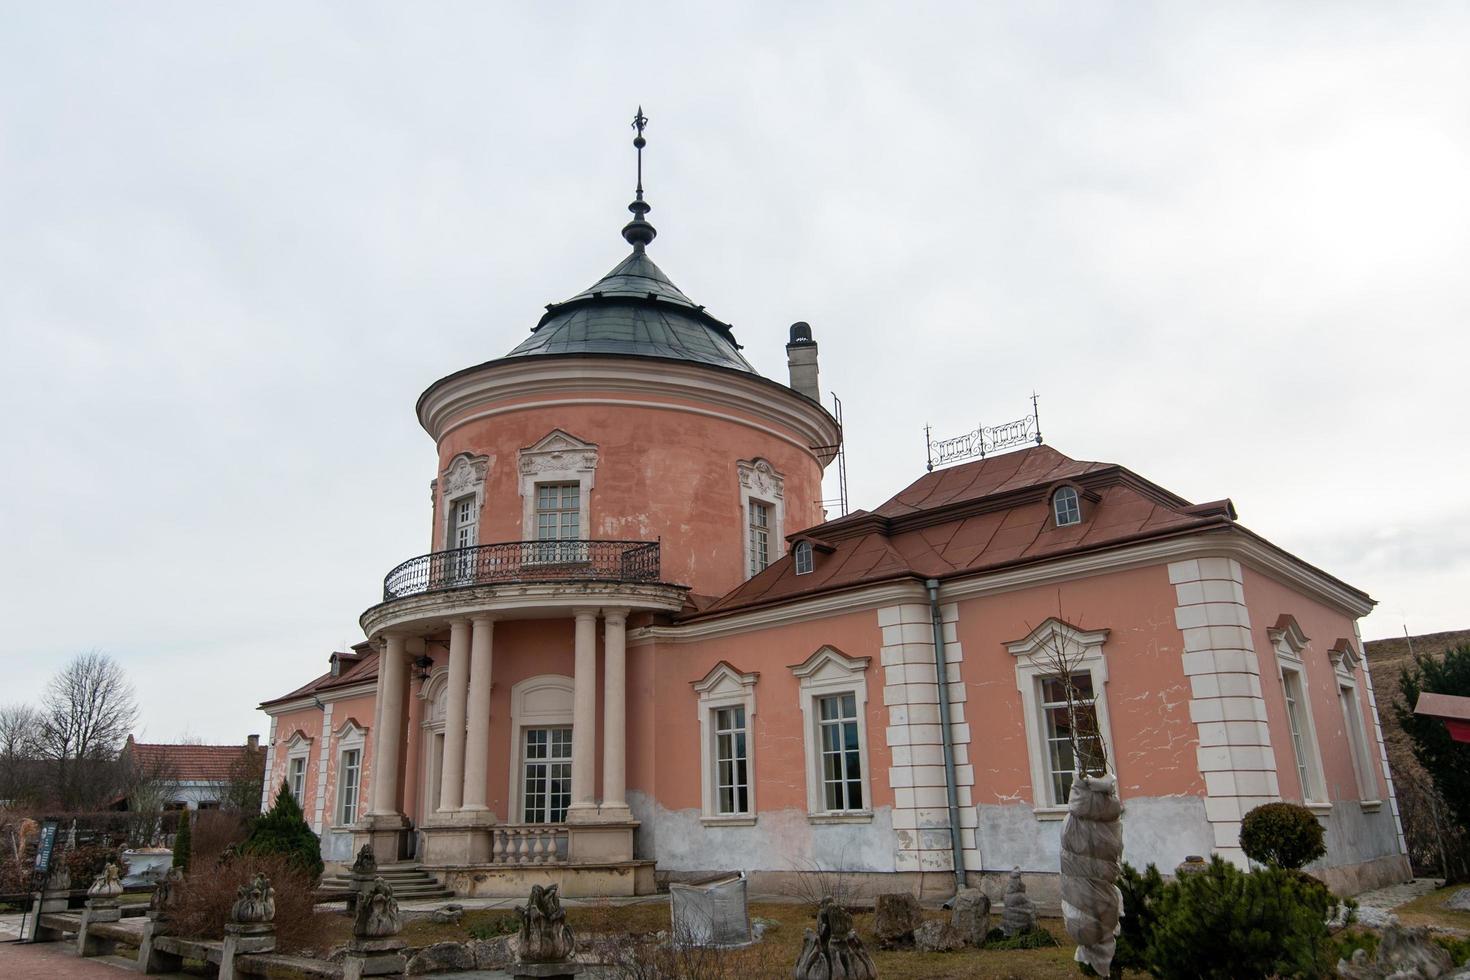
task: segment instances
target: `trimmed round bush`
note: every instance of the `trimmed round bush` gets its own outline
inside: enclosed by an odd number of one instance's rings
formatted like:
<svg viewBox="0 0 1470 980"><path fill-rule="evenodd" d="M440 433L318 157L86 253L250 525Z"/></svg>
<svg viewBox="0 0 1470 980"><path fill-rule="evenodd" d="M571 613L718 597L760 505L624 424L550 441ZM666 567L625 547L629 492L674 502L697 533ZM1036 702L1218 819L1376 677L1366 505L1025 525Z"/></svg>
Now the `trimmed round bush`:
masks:
<svg viewBox="0 0 1470 980"><path fill-rule="evenodd" d="M1323 828L1311 811L1297 804L1278 802L1261 805L1248 812L1243 819L1240 840L1243 851L1253 861L1270 866L1295 870L1326 854Z"/></svg>

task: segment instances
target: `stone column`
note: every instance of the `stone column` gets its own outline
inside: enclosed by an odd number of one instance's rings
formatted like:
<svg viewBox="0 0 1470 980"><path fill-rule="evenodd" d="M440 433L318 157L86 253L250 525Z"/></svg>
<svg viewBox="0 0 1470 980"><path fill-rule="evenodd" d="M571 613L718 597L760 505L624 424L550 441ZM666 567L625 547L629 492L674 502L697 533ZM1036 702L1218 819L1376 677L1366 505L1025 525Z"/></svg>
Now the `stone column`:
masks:
<svg viewBox="0 0 1470 980"><path fill-rule="evenodd" d="M372 812L374 816L397 816L397 787L403 738L403 701L406 677L405 637L400 634L387 634L379 666L380 713L379 726L374 746Z"/></svg>
<svg viewBox="0 0 1470 980"><path fill-rule="evenodd" d="M492 679L492 648L494 621L489 618L477 617L472 620L472 631L467 709L468 715L468 730L464 757L462 802L464 810L479 811L487 810L486 773L488 768L490 711Z"/></svg>
<svg viewBox="0 0 1470 980"><path fill-rule="evenodd" d="M567 816L568 823L594 821L598 818L595 794L596 702L596 610L577 610L575 616L574 709L572 747L572 783L571 802Z"/></svg>
<svg viewBox="0 0 1470 980"><path fill-rule="evenodd" d="M464 619L454 619L451 623L445 718L445 731L438 807L440 811L452 812L460 809L463 801L466 737L466 712L470 671L470 623Z"/></svg>
<svg viewBox="0 0 1470 980"><path fill-rule="evenodd" d="M630 814L626 798L626 609L604 609L604 685L603 784L601 815L604 819L628 819Z"/></svg>

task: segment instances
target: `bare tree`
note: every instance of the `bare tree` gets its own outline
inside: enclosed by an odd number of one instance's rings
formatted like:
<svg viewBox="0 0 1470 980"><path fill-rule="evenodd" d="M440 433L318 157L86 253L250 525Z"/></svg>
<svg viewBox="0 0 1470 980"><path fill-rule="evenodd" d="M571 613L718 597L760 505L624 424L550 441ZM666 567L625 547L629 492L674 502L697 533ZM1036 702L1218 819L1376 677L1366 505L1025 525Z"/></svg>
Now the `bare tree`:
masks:
<svg viewBox="0 0 1470 980"><path fill-rule="evenodd" d="M264 749L247 747L231 766L228 781L221 802L224 808L240 813L244 818L259 815L263 791L265 772L265 753Z"/></svg>
<svg viewBox="0 0 1470 980"><path fill-rule="evenodd" d="M56 800L68 810L101 806L109 795L119 790L116 761L120 745L137 721L138 712L134 690L121 666L107 655L95 650L77 655L50 680L42 712L42 740L45 757L54 763Z"/></svg>
<svg viewBox="0 0 1470 980"><path fill-rule="evenodd" d="M1036 658L1060 693L1067 719L1065 737L1070 750L1075 773L1083 775L1103 775L1110 771L1106 745L1101 732L1095 701L1097 692L1093 690L1091 672L1084 665L1086 651L1067 633L1054 624L1049 636L1042 640L1041 649ZM1057 622L1066 624L1059 591Z"/></svg>
<svg viewBox="0 0 1470 980"><path fill-rule="evenodd" d="M42 721L38 712L29 705L18 703L0 707L0 806L8 806L20 801L34 800L40 793L40 771Z"/></svg>

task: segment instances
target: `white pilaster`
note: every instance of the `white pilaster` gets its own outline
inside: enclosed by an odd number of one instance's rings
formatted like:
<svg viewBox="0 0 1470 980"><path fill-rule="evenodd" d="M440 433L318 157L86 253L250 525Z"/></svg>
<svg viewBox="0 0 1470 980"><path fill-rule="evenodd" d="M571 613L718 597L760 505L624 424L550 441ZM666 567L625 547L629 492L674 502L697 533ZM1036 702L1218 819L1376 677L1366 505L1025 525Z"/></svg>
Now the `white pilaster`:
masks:
<svg viewBox="0 0 1470 980"><path fill-rule="evenodd" d="M572 759L572 797L567 817L569 822L596 820L595 780L596 714L596 626L597 614L595 610L582 610L575 614L574 704Z"/></svg>
<svg viewBox="0 0 1470 980"><path fill-rule="evenodd" d="M470 672L470 623L464 619L456 619L451 622L443 755L438 810L446 812L458 811L463 802L466 736L466 713Z"/></svg>

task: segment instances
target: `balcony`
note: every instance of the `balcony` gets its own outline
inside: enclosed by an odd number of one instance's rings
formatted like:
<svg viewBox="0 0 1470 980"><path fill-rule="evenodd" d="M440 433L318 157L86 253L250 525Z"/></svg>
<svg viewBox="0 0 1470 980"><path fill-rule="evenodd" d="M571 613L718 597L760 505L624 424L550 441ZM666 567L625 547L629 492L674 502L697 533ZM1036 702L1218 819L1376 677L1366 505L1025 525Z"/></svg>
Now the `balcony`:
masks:
<svg viewBox="0 0 1470 980"><path fill-rule="evenodd" d="M383 598L385 602L427 593L486 585L532 583L570 583L591 582L659 584L660 580L660 545L659 541L555 540L496 543L436 552L409 559L391 570L384 579Z"/></svg>

